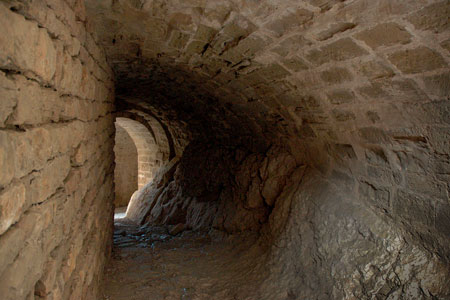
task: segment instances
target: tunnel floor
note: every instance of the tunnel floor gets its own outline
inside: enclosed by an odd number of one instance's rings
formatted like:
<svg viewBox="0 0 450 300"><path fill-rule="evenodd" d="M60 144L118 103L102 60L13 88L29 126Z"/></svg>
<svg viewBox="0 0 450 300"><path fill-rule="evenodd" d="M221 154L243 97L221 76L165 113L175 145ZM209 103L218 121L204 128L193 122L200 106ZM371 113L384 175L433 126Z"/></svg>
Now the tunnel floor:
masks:
<svg viewBox="0 0 450 300"><path fill-rule="evenodd" d="M183 300L216 299L260 299L255 293L255 287L258 281L263 278L263 273L255 268L255 260L250 257L260 257L248 250L254 242L254 238L248 237L241 237L226 240L204 234L187 231L176 233L177 229L172 226L162 227L140 227L128 224L125 219L115 220L114 241L112 255L105 271L105 280L103 286L104 299L112 300L131 299L150 299L154 300L171 299Z"/></svg>

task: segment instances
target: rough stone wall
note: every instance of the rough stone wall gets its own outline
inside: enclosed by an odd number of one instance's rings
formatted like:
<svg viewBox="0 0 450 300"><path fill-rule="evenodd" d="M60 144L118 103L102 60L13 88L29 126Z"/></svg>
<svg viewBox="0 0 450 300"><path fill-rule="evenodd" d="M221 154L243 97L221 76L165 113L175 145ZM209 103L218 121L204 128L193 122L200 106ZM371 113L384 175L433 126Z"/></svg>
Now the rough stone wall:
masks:
<svg viewBox="0 0 450 300"><path fill-rule="evenodd" d="M263 234L264 240L269 240L272 244L264 267L268 269L266 280L259 285L261 299L369 299L447 299L450 294L450 272L448 266L437 253L429 252L421 245L409 238L407 234L388 220L380 218L374 211L367 209L364 202L358 200L355 181L335 174L325 178L316 170L303 166L293 173L291 180L278 200Z"/></svg>
<svg viewBox="0 0 450 300"><path fill-rule="evenodd" d="M0 297L5 300L32 299L98 299L98 286L110 245L112 213L114 155L112 150L114 141L112 72L106 63L105 56L85 27L84 1L8 1L0 2L0 104Z"/></svg>
<svg viewBox="0 0 450 300"><path fill-rule="evenodd" d="M114 204L116 208L127 206L133 193L138 189L138 153L134 142L125 129L116 122L115 125L116 130L114 151L115 157L114 182L115 184L115 197Z"/></svg>
<svg viewBox="0 0 450 300"><path fill-rule="evenodd" d="M235 147L209 139L192 141L186 148L181 157L176 157L165 167L161 169L153 183L146 186L134 196L127 213L128 218L137 223L158 224L184 224L189 228L196 230L208 230L212 228L229 233L234 233L246 231L258 231L261 225L265 222L286 179L297 164L293 158L281 154L278 161L269 161L269 157L280 149L270 149L264 154L257 154L249 152L247 148ZM207 142L209 147L204 148Z"/></svg>

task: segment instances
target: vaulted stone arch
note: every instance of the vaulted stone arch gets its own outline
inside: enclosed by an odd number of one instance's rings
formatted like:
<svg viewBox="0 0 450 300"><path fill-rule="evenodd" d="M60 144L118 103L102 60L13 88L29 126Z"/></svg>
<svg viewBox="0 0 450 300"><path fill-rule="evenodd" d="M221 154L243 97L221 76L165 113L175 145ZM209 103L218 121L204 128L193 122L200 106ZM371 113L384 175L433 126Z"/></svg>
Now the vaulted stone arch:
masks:
<svg viewBox="0 0 450 300"><path fill-rule="evenodd" d="M146 111L143 107L141 110L137 109L133 109L121 110L116 113L117 117L123 117L131 119L136 121L140 123L146 127L152 136L158 146L159 151L162 158L163 162L169 160L175 156L174 142L171 134L167 127L155 116L150 113L152 112Z"/></svg>
<svg viewBox="0 0 450 300"><path fill-rule="evenodd" d="M114 178L115 188L115 199L114 203L116 208L125 207L128 205L132 195L138 188L138 175L139 171L138 162L138 153L135 142L131 137L127 129L123 128L120 123L116 121L115 126L116 131L115 136L115 144L114 148L115 160Z"/></svg>
<svg viewBox="0 0 450 300"><path fill-rule="evenodd" d="M163 162L163 158L160 153L157 145L153 136L144 125L131 119L120 117L116 117L116 124L125 130L129 135L133 141L135 148L137 149L138 183L138 189L141 188L152 180L155 173L162 164Z"/></svg>

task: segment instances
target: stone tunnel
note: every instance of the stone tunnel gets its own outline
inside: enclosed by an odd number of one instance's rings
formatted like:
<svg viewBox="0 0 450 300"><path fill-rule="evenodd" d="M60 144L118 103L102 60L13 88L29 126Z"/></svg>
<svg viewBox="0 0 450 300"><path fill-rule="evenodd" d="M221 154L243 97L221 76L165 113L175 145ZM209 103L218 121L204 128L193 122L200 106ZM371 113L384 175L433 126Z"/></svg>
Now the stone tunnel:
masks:
<svg viewBox="0 0 450 300"><path fill-rule="evenodd" d="M304 0L300 1L250 0L0 0L0 298L5 300L34 299L216 299L220 300L371 299L450 299L450 2L446 0ZM128 205L123 222L114 224L114 206Z"/></svg>

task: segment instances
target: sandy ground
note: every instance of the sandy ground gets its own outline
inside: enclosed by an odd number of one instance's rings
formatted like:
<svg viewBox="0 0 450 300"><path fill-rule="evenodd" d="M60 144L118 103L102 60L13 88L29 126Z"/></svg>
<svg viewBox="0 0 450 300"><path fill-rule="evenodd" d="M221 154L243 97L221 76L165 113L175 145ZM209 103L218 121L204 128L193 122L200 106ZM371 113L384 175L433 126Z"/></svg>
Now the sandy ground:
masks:
<svg viewBox="0 0 450 300"><path fill-rule="evenodd" d="M113 254L107 267L104 285L104 299L115 300L148 300L173 299L182 300L259 299L254 288L258 286L258 281L263 278L263 273L255 268L257 253L248 250L255 241L251 237L215 242L209 235L195 233L191 231L184 231L175 236L170 235L170 227L155 227L141 228L131 225L126 225L126 220L116 218Z"/></svg>

